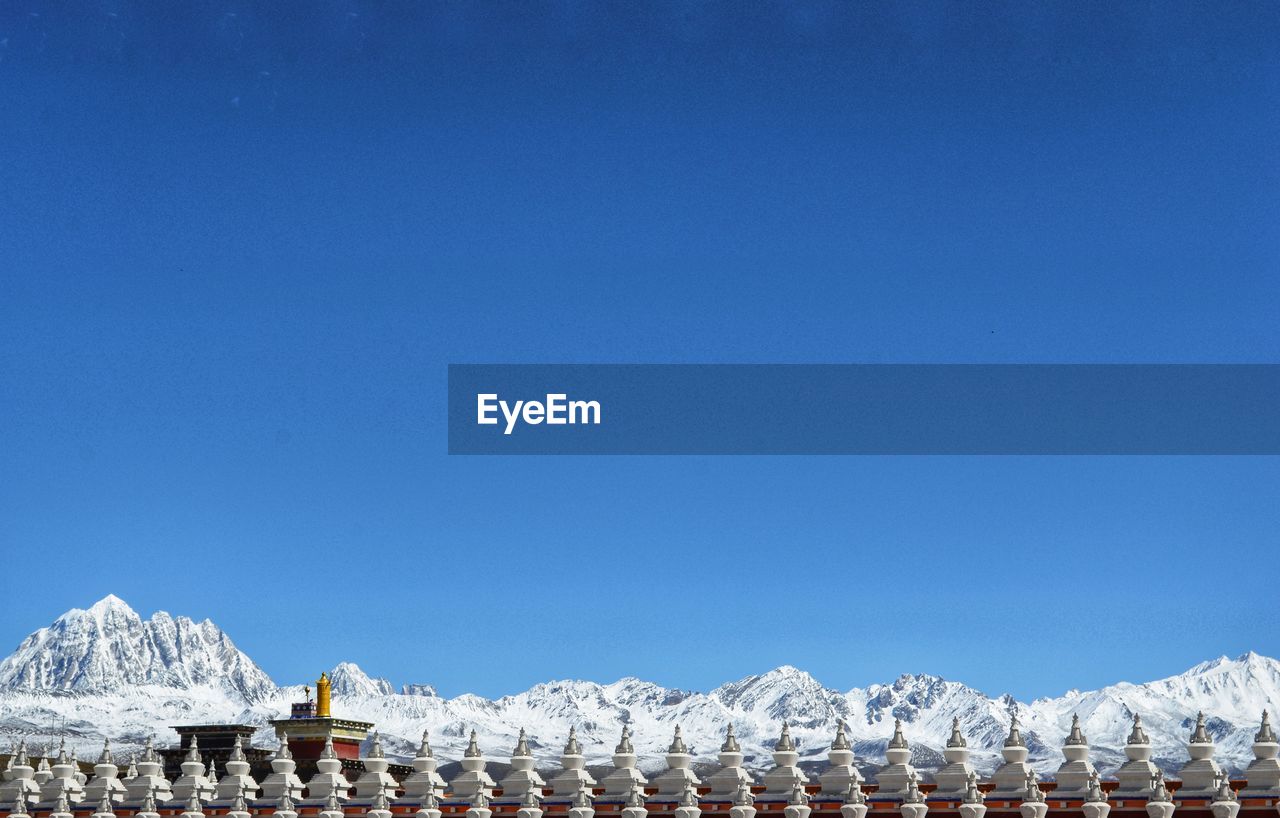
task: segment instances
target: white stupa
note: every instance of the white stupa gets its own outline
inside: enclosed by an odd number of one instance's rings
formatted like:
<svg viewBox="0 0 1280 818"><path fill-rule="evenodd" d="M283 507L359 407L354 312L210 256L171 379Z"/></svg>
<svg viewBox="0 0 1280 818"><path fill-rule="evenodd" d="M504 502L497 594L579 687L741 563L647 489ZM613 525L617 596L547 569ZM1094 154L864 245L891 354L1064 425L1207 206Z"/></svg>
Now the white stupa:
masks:
<svg viewBox="0 0 1280 818"><path fill-rule="evenodd" d="M163 762L155 750L152 738L148 737L142 755L136 763L135 774L126 784L128 803L140 806L149 795L157 803L167 802L173 798L170 783L163 775Z"/></svg>
<svg viewBox="0 0 1280 818"><path fill-rule="evenodd" d="M840 802L853 782L862 783L862 776L853 764L855 755L847 735L845 720L838 719L836 733L828 752L829 767L819 777L821 800Z"/></svg>
<svg viewBox="0 0 1280 818"><path fill-rule="evenodd" d="M1236 794L1231 787L1229 776L1225 772L1220 775L1217 790L1210 804L1210 810L1215 818L1235 818L1241 808Z"/></svg>
<svg viewBox="0 0 1280 818"><path fill-rule="evenodd" d="M1270 724L1268 711L1263 710L1260 730L1255 734L1253 746L1254 759L1245 771L1246 785L1245 795L1260 796L1273 796L1280 795L1280 761L1276 758L1280 750L1280 746Z"/></svg>
<svg viewBox="0 0 1280 818"><path fill-rule="evenodd" d="M1132 729L1124 749L1128 761L1119 768L1115 775L1118 781L1117 787L1111 792L1111 797L1118 800L1147 798L1152 793L1152 782L1158 769L1151 760L1152 752L1150 741L1142 726L1140 716L1135 713Z"/></svg>
<svg viewBox="0 0 1280 818"><path fill-rule="evenodd" d="M133 814L133 818L160 818L157 809L157 800L152 792L148 791L144 796L139 807ZM233 811L227 814L228 818L248 818L247 812L238 815Z"/></svg>
<svg viewBox="0 0 1280 818"><path fill-rule="evenodd" d="M434 789L428 789L421 799L419 808L415 813L415 818L442 818L442 812L438 795Z"/></svg>
<svg viewBox="0 0 1280 818"><path fill-rule="evenodd" d="M569 818L594 818L595 812L593 800L590 789L584 784L573 796L570 802L570 807L568 811Z"/></svg>
<svg viewBox="0 0 1280 818"><path fill-rule="evenodd" d="M750 773L742 766L744 755L735 734L733 725L729 724L726 731L726 738L719 751L718 758L721 768L709 777L708 783L710 790L704 800L709 803L722 802L733 803L741 786L746 785L749 791L752 780Z"/></svg>
<svg viewBox="0 0 1280 818"><path fill-rule="evenodd" d="M687 789L691 787L695 788L701 783L692 770L692 756L683 739L680 726L677 724L674 729L673 738L665 756L667 767L651 781L658 792L650 798L650 802L676 802L680 800Z"/></svg>
<svg viewBox="0 0 1280 818"><path fill-rule="evenodd" d="M180 813L180 818L204 818L203 804L201 799L198 795L192 794L186 801L185 807L182 813Z"/></svg>
<svg viewBox="0 0 1280 818"><path fill-rule="evenodd" d="M783 811L784 818L808 818L813 810L809 805L809 798L802 783L796 782L793 787Z"/></svg>
<svg viewBox="0 0 1280 818"><path fill-rule="evenodd" d="M1086 787L1082 808L1085 818L1107 818L1111 809L1106 793L1102 789L1098 773L1095 771L1090 775Z"/></svg>
<svg viewBox="0 0 1280 818"><path fill-rule="evenodd" d="M121 780L127 790L138 774L137 757L137 753L131 753L127 767Z"/></svg>
<svg viewBox="0 0 1280 818"><path fill-rule="evenodd" d="M9 810L7 818L30 818L28 811L29 807L27 799L19 792L12 801L7 802L9 805Z"/></svg>
<svg viewBox="0 0 1280 818"><path fill-rule="evenodd" d="M231 800L228 811L225 814L226 818L252 818L249 809L246 792L242 790L235 795Z"/></svg>
<svg viewBox="0 0 1280 818"><path fill-rule="evenodd" d="M869 810L869 805L866 795L861 788L860 783L855 781L851 783L843 798L844 802L840 807L841 818L865 818Z"/></svg>
<svg viewBox="0 0 1280 818"><path fill-rule="evenodd" d="M528 796L532 793L535 808L544 794L545 781L535 770L535 759L529 747L526 731L521 727L510 761L511 769L509 773L500 783L502 797L495 803L506 804L524 804Z"/></svg>
<svg viewBox="0 0 1280 818"><path fill-rule="evenodd" d="M273 813L273 818L297 818L296 805L292 796L285 792L275 802Z"/></svg>
<svg viewBox="0 0 1280 818"><path fill-rule="evenodd" d="M94 767L94 776L87 784L85 790L85 800L97 804L101 802L104 797L108 798L113 805L123 802L126 797L126 789L124 785L119 779L119 768L114 762L109 739L104 739L103 749Z"/></svg>
<svg viewBox="0 0 1280 818"><path fill-rule="evenodd" d="M988 809L984 802L985 798L978 786L976 772L970 771L966 777L965 789L960 797L960 805L958 809L961 818L983 818ZM958 725L953 722L953 737L958 731Z"/></svg>
<svg viewBox="0 0 1280 818"><path fill-rule="evenodd" d="M40 787L34 779L34 769L30 763L25 740L21 740L12 758L13 764L9 771L11 778L0 789L0 802L12 806L21 798L26 805L34 805L40 801Z"/></svg>
<svg viewBox="0 0 1280 818"><path fill-rule="evenodd" d="M246 799L255 799L260 789L259 784L250 774L251 766L244 755L241 736L237 735L234 740L233 747L224 766L224 775L215 788L217 800L230 800L239 795Z"/></svg>
<svg viewBox="0 0 1280 818"><path fill-rule="evenodd" d="M641 787L637 785L634 787L624 803L622 813L622 818L647 818L648 813L645 795Z"/></svg>
<svg viewBox="0 0 1280 818"><path fill-rule="evenodd" d="M877 772L878 789L874 796L876 800L885 800L902 801L907 794L911 781L917 777L916 769L910 764L911 752L910 747L903 733L900 719L895 719L894 733L886 748L886 756L888 764Z"/></svg>
<svg viewBox="0 0 1280 818"><path fill-rule="evenodd" d="M1027 760L1029 751L1021 735L1019 722L1016 713L1011 718L1010 729L1001 751L1004 762L992 775L991 780L993 787L987 795L988 800L1001 800L1016 801L1021 799L1025 791L1028 775L1035 775Z"/></svg>
<svg viewBox="0 0 1280 818"><path fill-rule="evenodd" d="M336 791L332 791L324 799L323 804L323 808L318 814L320 818L344 818L344 812L342 804Z"/></svg>
<svg viewBox="0 0 1280 818"><path fill-rule="evenodd" d="M293 758L289 747L287 731L282 730L279 735L280 744L271 760L272 772L262 781L260 794L262 798L277 802L286 796L292 801L302 800L304 792L304 784L296 773L296 762ZM177 790L175 783L175 795Z"/></svg>
<svg viewBox="0 0 1280 818"><path fill-rule="evenodd" d="M931 796L936 800L960 800L964 798L969 789L969 780L974 771L969 761L969 751L965 737L961 733L958 717L953 719L951 734L942 753L947 764L933 776L937 787Z"/></svg>
<svg viewBox="0 0 1280 818"><path fill-rule="evenodd" d="M47 744L45 750L35 768L33 776L34 781L42 788L51 779L53 774L51 768L47 755Z"/></svg>
<svg viewBox="0 0 1280 818"><path fill-rule="evenodd" d="M114 818L114 806L110 797L104 795L98 802L94 812L92 814L91 818Z"/></svg>
<svg viewBox="0 0 1280 818"><path fill-rule="evenodd" d="M636 786L642 789L649 783L637 768L637 757L632 742L629 728L624 724L619 743L615 748L612 759L614 769L603 778L600 783L603 790L601 797L605 802L625 801ZM557 788L555 791L558 796L561 791ZM584 781L584 786L591 786Z"/></svg>
<svg viewBox="0 0 1280 818"><path fill-rule="evenodd" d="M790 802L797 784L803 789L809 782L809 778L797 765L799 754L790 734L789 725L784 720L779 739L775 745L772 755L775 766L765 774L763 783L765 789L756 800L771 802Z"/></svg>
<svg viewBox="0 0 1280 818"><path fill-rule="evenodd" d="M478 745L477 732L473 729L461 763L464 770L450 783L453 800L472 803L478 794L483 793L486 798L492 798L495 782L486 771L486 762Z"/></svg>
<svg viewBox="0 0 1280 818"><path fill-rule="evenodd" d="M73 818L71 811L72 807L65 791L59 793L47 818Z"/></svg>
<svg viewBox="0 0 1280 818"><path fill-rule="evenodd" d="M701 818L702 812L696 790L696 785L688 783L680 796L673 814L675 818Z"/></svg>
<svg viewBox="0 0 1280 818"><path fill-rule="evenodd" d="M209 759L206 777L210 784L216 787L219 781L219 776L216 767L216 759L212 758Z"/></svg>
<svg viewBox="0 0 1280 818"><path fill-rule="evenodd" d="M465 813L465 818L491 818L493 813L490 807L490 798L483 788L479 788L471 799L469 807Z"/></svg>
<svg viewBox="0 0 1280 818"><path fill-rule="evenodd" d="M350 798L350 784L343 774L341 760L336 756L330 736L326 741L320 756L316 762L317 772L307 783L308 800L325 804L325 810L328 811L328 804L332 800L340 804Z"/></svg>
<svg viewBox="0 0 1280 818"><path fill-rule="evenodd" d="M1030 772L1026 780L1026 785L1019 808L1021 818L1045 818L1048 811L1048 805L1045 792L1039 787L1039 783L1035 772Z"/></svg>
<svg viewBox="0 0 1280 818"><path fill-rule="evenodd" d="M60 797L65 797L70 805L79 804L84 798L84 787L76 777L77 768L71 756L67 754L64 738L60 743L58 752L55 762L52 766L52 777L41 786L41 802L46 805L55 806Z"/></svg>
<svg viewBox="0 0 1280 818"><path fill-rule="evenodd" d="M355 783L355 797L362 799L374 799L380 794L389 800L395 798L399 785L388 771L389 763L385 757L379 732L374 731L367 756L363 759L365 770Z"/></svg>
<svg viewBox="0 0 1280 818"><path fill-rule="evenodd" d="M737 787L737 791L733 796L733 805L728 808L728 818L755 818L755 796L751 794L751 784L745 781ZM863 818L860 814L857 818Z"/></svg>
<svg viewBox="0 0 1280 818"><path fill-rule="evenodd" d="M1053 793L1054 797L1078 798L1083 799L1088 790L1090 778L1097 772L1089 758L1089 748L1087 740L1081 729L1079 716L1073 713L1071 729L1062 748L1065 760L1055 774L1056 786Z"/></svg>
<svg viewBox="0 0 1280 818"><path fill-rule="evenodd" d="M74 778L82 787L88 783L88 776L82 771L78 758L77 751L73 749L70 759Z"/></svg>
<svg viewBox="0 0 1280 818"><path fill-rule="evenodd" d="M174 800L185 803L194 796L203 801L213 799L216 790L205 775L205 766L199 751L198 736L192 734L187 754L181 764L181 775L174 780L171 788Z"/></svg>
<svg viewBox="0 0 1280 818"><path fill-rule="evenodd" d="M437 771L437 763L430 746L428 733L424 730L418 752L412 762L414 772L403 780L402 785L404 793L402 801L421 804L429 792L433 793L438 797L445 793L446 783Z"/></svg>
<svg viewBox="0 0 1280 818"><path fill-rule="evenodd" d="M923 818L928 810L925 796L918 787L919 781L917 774L913 769L909 776L906 790L903 795L899 810L903 818Z"/></svg>
<svg viewBox="0 0 1280 818"><path fill-rule="evenodd" d="M365 814L366 818L392 818L392 813L390 809L390 800L384 791L380 790L374 794L370 805Z"/></svg>
<svg viewBox="0 0 1280 818"><path fill-rule="evenodd" d="M520 803L520 807L516 812L516 818L542 818L544 811L540 805L540 797L531 791L525 794L524 798Z"/></svg>
<svg viewBox="0 0 1280 818"><path fill-rule="evenodd" d="M1218 779L1222 772L1221 768L1213 758L1215 743L1206 730L1204 712L1198 712L1187 746L1190 759L1178 772L1182 783L1178 791L1180 798L1193 797L1211 798L1217 789Z"/></svg>
<svg viewBox="0 0 1280 818"><path fill-rule="evenodd" d="M1176 805L1166 785L1163 772L1158 770L1152 784L1152 792L1147 801L1145 808L1148 818L1171 818L1176 808Z"/></svg>

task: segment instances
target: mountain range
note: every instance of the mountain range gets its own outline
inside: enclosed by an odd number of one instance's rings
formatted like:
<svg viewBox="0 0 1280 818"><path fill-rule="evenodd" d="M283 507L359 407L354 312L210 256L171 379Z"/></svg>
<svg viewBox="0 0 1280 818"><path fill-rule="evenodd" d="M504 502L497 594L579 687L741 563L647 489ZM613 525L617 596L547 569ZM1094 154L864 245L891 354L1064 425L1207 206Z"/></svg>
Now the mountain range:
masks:
<svg viewBox="0 0 1280 818"><path fill-rule="evenodd" d="M1186 761L1185 743L1198 710L1205 711L1221 764L1238 772L1252 759L1251 744L1262 710L1280 704L1280 661L1250 653L1234 659L1220 657L1168 678L1142 684L1124 683L1022 703L1006 695L994 698L961 683L926 674L905 674L888 683L842 691L826 687L805 672L789 665L732 682L705 693L678 690L630 677L608 684L569 680L541 683L519 694L493 699L468 694L446 699L425 683L395 686L344 661L331 671L335 714L376 723L389 755L411 757L423 730L428 728L437 758L459 758L473 727L488 758L504 762L524 726L540 768L554 769L570 726L575 726L590 764L607 764L622 723L630 724L643 769L659 769L674 726L679 724L698 762L713 763L727 725L733 723L751 769L767 769L782 720L788 721L806 764L821 767L838 719L845 719L858 756L870 766L880 763L895 719L901 719L921 770L937 768L955 716L968 740L975 766L987 773L995 767L1012 717L1017 716L1037 770L1050 777L1062 759L1059 747L1078 713L1100 770L1118 767L1134 713L1139 713L1153 743L1156 762L1172 774ZM267 720L288 714L290 702L302 700L302 686L279 686L214 624L158 612L145 620L118 597L109 596L85 610L73 609L26 638L0 665L0 731L39 745L65 735L84 759L97 751L104 736L126 751L154 734L160 743L177 740L170 725L230 721L258 725L255 744L270 748L277 742Z"/></svg>

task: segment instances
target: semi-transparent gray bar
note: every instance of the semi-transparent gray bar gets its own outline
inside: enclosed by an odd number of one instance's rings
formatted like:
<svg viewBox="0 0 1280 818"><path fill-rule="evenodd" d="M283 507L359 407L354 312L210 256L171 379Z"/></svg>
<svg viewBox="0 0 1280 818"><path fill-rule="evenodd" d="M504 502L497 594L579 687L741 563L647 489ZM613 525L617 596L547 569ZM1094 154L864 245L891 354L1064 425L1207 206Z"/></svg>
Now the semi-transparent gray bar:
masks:
<svg viewBox="0 0 1280 818"><path fill-rule="evenodd" d="M460 454L1280 454L1280 365L454 365L448 368L449 453Z"/></svg>

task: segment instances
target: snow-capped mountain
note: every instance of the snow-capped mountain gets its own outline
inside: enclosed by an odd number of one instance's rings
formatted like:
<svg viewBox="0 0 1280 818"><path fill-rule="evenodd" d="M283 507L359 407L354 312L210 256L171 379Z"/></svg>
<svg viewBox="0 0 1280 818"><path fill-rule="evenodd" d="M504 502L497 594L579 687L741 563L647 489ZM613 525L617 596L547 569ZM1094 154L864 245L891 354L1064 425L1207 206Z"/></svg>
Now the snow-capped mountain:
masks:
<svg viewBox="0 0 1280 818"><path fill-rule="evenodd" d="M398 693L388 680L372 677L346 661L330 671L336 714L377 724L389 754L410 756L424 728L430 730L437 758L459 758L473 727L490 758L503 761L524 726L541 767L554 767L570 726L576 727L590 764L606 764L622 723L630 724L643 767L657 769L676 723L699 761L713 763L727 725L733 723L751 768L765 769L782 720L790 722L805 763L821 766L838 718L846 721L860 758L880 764L895 718L901 718L921 769L938 767L953 717L959 718L977 767L988 772L995 767L1012 715L1018 717L1035 766L1048 776L1057 768L1073 712L1080 716L1097 764L1105 771L1118 767L1133 712L1141 713L1161 766L1174 773L1186 759L1185 742L1197 710L1206 712L1223 766L1239 771L1253 758L1249 747L1262 710L1280 704L1280 661L1253 654L1202 663L1177 676L1140 685L1126 683L1024 703L1007 696L993 698L963 684L929 675L904 675L892 682L842 692L824 686L804 671L788 666L725 684L707 693L676 690L630 677L607 685L585 681L552 681L495 701L468 694L445 700L428 684L405 684ZM278 687L213 624L157 613L145 622L121 600L110 596L84 611L74 609L30 636L0 666L0 731L51 741L64 732L83 754L93 752L104 735L125 748L154 733L163 741L175 739L168 726L180 723L231 721L261 725L257 743L272 747L275 735L266 722L282 715L304 694L301 686Z"/></svg>
<svg viewBox="0 0 1280 818"><path fill-rule="evenodd" d="M0 662L0 689L92 693L116 692L147 685L178 689L215 686L246 701L257 701L275 693L276 685L254 662L236 648L227 635L209 620L197 623L186 617L174 617L160 611L144 622L138 614L120 599L111 594L85 610L73 609L26 638L12 655Z"/></svg>

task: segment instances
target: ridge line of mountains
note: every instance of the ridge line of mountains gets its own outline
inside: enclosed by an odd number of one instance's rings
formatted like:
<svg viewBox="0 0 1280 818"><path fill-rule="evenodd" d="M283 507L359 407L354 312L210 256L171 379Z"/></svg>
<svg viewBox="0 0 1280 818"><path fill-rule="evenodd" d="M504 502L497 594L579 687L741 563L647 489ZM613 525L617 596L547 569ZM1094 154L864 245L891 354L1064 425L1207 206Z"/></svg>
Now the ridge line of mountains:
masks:
<svg viewBox="0 0 1280 818"><path fill-rule="evenodd" d="M750 769L767 769L782 720L788 721L806 766L821 768L838 719L845 719L859 761L880 765L896 718L913 746L913 764L925 771L940 767L953 716L959 719L976 769L987 774L995 767L1012 717L1017 716L1035 768L1049 778L1062 760L1060 748L1074 714L1079 714L1097 766L1106 773L1119 766L1134 712L1140 714L1152 741L1155 763L1173 774L1187 761L1186 742L1198 711L1204 711L1220 764L1236 773L1252 760L1251 744L1263 710L1280 703L1280 661L1253 653L1204 662L1179 675L1143 684L1124 683L1025 703L1006 695L993 698L963 684L927 674L904 675L892 682L841 692L824 686L802 670L788 666L725 684L707 693L676 690L630 677L609 684L558 680L493 700L470 694L445 700L429 685L414 684L395 689L387 680L370 677L353 663L341 663L330 672L336 714L376 724L388 755L410 758L426 728L437 758L460 758L473 727L488 758L504 762L524 726L540 768L555 768L570 726L576 727L589 764L607 764L621 724L629 723L643 769L659 770L675 724L679 724L697 762L713 764L726 727L733 723ZM61 736L85 758L98 749L104 736L126 751L154 734L160 743L176 742L173 724L235 722L259 726L254 744L273 748L277 740L267 720L286 716L291 702L302 700L302 686L279 686L214 624L158 612L145 621L121 599L110 595L87 609L73 609L27 637L0 665L0 729L14 739L53 743Z"/></svg>

